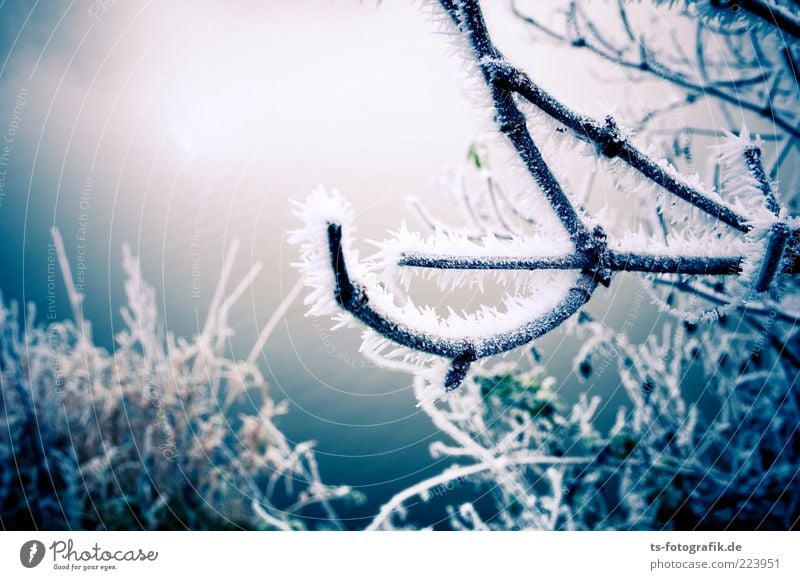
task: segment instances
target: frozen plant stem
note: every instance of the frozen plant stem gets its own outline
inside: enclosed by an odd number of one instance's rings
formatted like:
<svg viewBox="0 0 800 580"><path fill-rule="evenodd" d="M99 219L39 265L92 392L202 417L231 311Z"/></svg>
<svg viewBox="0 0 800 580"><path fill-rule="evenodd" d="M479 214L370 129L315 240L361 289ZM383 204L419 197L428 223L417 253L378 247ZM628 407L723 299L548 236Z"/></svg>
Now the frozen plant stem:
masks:
<svg viewBox="0 0 800 580"><path fill-rule="evenodd" d="M451 390L457 387L466 375L470 364L478 359L503 353L528 343L555 328L579 309L590 298L598 283L592 275L582 274L557 307L545 315L524 323L515 330L498 334L488 338L478 338L466 337L454 339L419 332L398 321L391 320L370 307L367 292L351 281L342 249L341 226L337 224L329 224L327 229L332 268L335 276L335 288L334 293L337 304L363 323L390 340L414 350L452 359L453 363L445 379L445 390Z"/></svg>
<svg viewBox="0 0 800 580"><path fill-rule="evenodd" d="M732 275L741 272L742 257L680 257L641 254L606 250L605 258L611 271L620 271L681 274L692 275ZM398 265L409 267L466 270L536 270L549 269L568 270L575 269L580 270L591 266L584 253L551 258L526 258L492 257L470 258L451 256L433 256L418 254L406 254L398 261Z"/></svg>

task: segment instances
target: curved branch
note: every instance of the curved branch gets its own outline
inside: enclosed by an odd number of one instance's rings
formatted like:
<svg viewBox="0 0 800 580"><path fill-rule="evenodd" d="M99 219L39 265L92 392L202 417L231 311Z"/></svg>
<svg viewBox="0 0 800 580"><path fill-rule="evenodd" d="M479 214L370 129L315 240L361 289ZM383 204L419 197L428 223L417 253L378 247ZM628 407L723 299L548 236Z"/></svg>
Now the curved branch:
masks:
<svg viewBox="0 0 800 580"><path fill-rule="evenodd" d="M500 354L524 345L551 331L578 311L591 297L599 282L598 276L581 272L573 286L553 309L543 315L521 323L516 328L487 337L466 336L457 338L448 338L417 330L403 323L389 318L370 306L368 296L365 289L352 281L349 275L343 250L341 224L329 223L327 229L330 258L335 280L334 298L339 306L381 335L401 345L417 351L451 359L453 364L446 378L445 385L446 390L455 389L465 376L470 364L478 359Z"/></svg>

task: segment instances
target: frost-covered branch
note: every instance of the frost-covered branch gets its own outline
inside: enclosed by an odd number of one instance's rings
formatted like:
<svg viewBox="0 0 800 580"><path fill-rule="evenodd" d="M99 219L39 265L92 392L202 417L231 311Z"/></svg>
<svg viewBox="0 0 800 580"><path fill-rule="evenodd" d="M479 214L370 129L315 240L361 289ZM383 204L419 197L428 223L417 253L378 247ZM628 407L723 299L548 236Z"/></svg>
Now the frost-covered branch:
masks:
<svg viewBox="0 0 800 580"><path fill-rule="evenodd" d="M734 275L741 272L741 265L744 261L744 257L694 257L650 255L609 250L600 258L606 261L611 271L620 271L698 275ZM549 269L566 270L583 270L591 265L586 257L579 254L552 258L535 258L521 259L505 257L482 256L478 258L466 258L458 256L442 256L415 254L406 254L399 259L398 265L411 267L450 270L543 270ZM776 273L770 269L772 275Z"/></svg>
<svg viewBox="0 0 800 580"><path fill-rule="evenodd" d="M721 1L716 1L710 0L708 3L713 7L722 10L732 10L734 5L748 12L796 39L800 39L800 21L796 14L792 14L782 6L777 3L766 0L736 0L733 2L725 0Z"/></svg>
<svg viewBox="0 0 800 580"><path fill-rule="evenodd" d="M601 30L600 18L595 19L585 11L587 4L582 2L565 2L562 26L545 26L540 5L530 3L536 10L522 9L520 0L512 0L512 9L517 17L545 35L548 40L590 52L619 68L629 72L628 83L644 75L663 80L687 92L687 106L702 98L714 99L766 119L792 142L799 138L797 100L796 75L793 52L797 47L792 38L779 38L770 26L739 26L743 22L748 25L753 16L744 11L730 11L733 3L687 2L686 16L697 29L695 50L666 48L653 30L639 30L630 14L634 7L623 0L618 0L618 21L606 31ZM728 46L733 55L718 54L720 45ZM619 42L612 48L606 39L613 35ZM602 20L614 21L605 12ZM643 121L652 115L650 110ZM756 24L766 24L759 19Z"/></svg>
<svg viewBox="0 0 800 580"><path fill-rule="evenodd" d="M577 248L590 248L593 244L593 238L568 199L559 182L542 156L527 128L527 119L514 101L512 87L504 82L502 73L506 71L504 58L491 40L478 3L459 0L442 0L440 4L458 29L464 35L489 91L495 111L495 121L500 132L504 134L516 150L520 158L572 239Z"/></svg>

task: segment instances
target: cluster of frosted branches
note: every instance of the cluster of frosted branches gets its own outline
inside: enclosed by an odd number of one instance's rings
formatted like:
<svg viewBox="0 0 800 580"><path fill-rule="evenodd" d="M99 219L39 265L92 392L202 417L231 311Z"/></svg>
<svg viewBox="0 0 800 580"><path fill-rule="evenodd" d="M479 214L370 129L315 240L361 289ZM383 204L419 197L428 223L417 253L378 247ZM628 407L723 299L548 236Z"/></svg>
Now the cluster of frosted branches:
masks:
<svg viewBox="0 0 800 580"><path fill-rule="evenodd" d="M406 527L407 503L418 498L427 501L453 488L454 482L480 489L483 497L490 497L495 508L490 518L480 514L471 502L448 508L453 528L483 530L580 528L579 515L573 514L562 498L570 492L567 482L578 472L586 478L589 469L595 470L594 461L601 439L590 423L600 399L582 399L567 413L554 388L556 379L544 376L541 368L535 367L527 372L521 372L506 364L500 364L487 371L471 373L461 388L448 394L445 405L439 406L423 397L424 380L418 377L414 382L415 392L423 399L422 408L450 441L433 443L430 450L435 457L449 456L458 461L438 475L420 482L402 491L387 501L367 529L395 529ZM577 441L568 448L560 447L567 438L566 429Z"/></svg>
<svg viewBox="0 0 800 580"><path fill-rule="evenodd" d="M736 299L741 304L751 294L765 294L784 273L795 273L794 249L798 239L796 219L783 209L764 169L757 143L750 142L747 132L730 140L717 157L726 170L718 189L704 185L699 176L684 176L652 147L640 149L628 131L609 115L601 123L576 112L542 89L526 73L507 61L492 41L478 2L466 0L438 2L456 43L460 43L481 84L482 93L498 129L524 172L514 180L515 187L525 184L527 201L512 191L503 199L490 182L486 212L466 204L470 225L455 231L430 219L434 232L427 238L401 230L394 239L379 245L379 252L362 263L351 247L351 210L341 194L318 189L297 210L305 225L291 239L302 246L301 269L313 291L307 301L315 314L334 314L344 325L357 321L370 328L364 348L420 364L440 394L456 388L468 374L472 363L523 346L562 324L586 304L599 285L608 286L614 274L621 271L688 276L732 276L741 289ZM566 150L582 153L610 172L619 190L656 209L656 228L641 225L636 233L614 238L601 216L589 216L583 209L581 200L558 174L570 165L562 162ZM412 268L433 269L445 286L462 287L470 277L503 272L514 274L516 292L507 294L502 307L482 307L478 312L440 316L433 308L417 307L407 293L398 291L398 279L410 279L394 272ZM512 215L533 226L523 233L508 223Z"/></svg>
<svg viewBox="0 0 800 580"><path fill-rule="evenodd" d="M227 314L261 268L258 264L233 288L227 287L235 259L236 244L230 250L203 331L190 342L163 331L153 289L142 278L137 259L124 249L127 305L121 310L126 327L116 335L116 345L112 354L94 344L89 323L81 315L82 295L74 290L61 238L54 230L54 239L75 319L36 326L31 305L21 328L16 305L0 303L0 423L4 435L0 443L0 527L8 529L214 529L229 528L296 529L315 516L323 527L342 528L330 501L350 495L349 489L322 484L310 443L291 444L273 422L284 408L273 403L253 355L248 361L232 360L225 355L231 333Z"/></svg>
<svg viewBox="0 0 800 580"><path fill-rule="evenodd" d="M696 25L696 46L691 50L664 26L663 40L639 32L629 4L612 4L622 31L606 33L582 2L567 3L562 29L540 19L541 3L512 6L517 15L549 40L592 51L636 83L651 76L683 96L669 103L654 102L645 112L595 120L576 112L504 58L492 41L477 0L439 0L438 14L469 68L473 87L497 126L499 137L470 149L468 170L444 181L453 211L444 220L417 198L409 202L428 233L413 233L404 225L371 256L361 260L353 247L352 211L342 195L319 188L297 210L305 226L296 233L312 314L334 316L340 326L366 324L363 355L391 369L413 373L419 403L449 440L432 446L432 452L455 461L447 470L398 494L382 508L370 528L406 527L408 506L467 480L493 500L493 509L470 503L450 508L452 526L473 529L565 529L691 527L791 528L798 524L800 505L791 492L798 480L800 401L794 388L798 373L797 219L790 213L797 199L791 186L778 191L776 177L792 176L797 132L796 8L769 21L762 9L770 2L736 3L746 9L734 19L720 2L694 2L668 13ZM628 400L611 429L601 434L594 419L603 402L584 396L571 405L561 401L540 369L476 368L476 361L523 346L561 324L582 341L574 367L591 390L598 372L618 377ZM675 319L657 325L642 344L631 339L631 327L611 328L581 310L599 286L608 286L622 271L643 273L644 304L653 303ZM413 302L411 283L429 276L448 294L501 282L506 290L500 306L446 315ZM719 108L726 125L659 127L660 120L703 99ZM630 212L612 206L590 212L598 175L606 175ZM706 176L687 172L700 157L709 160ZM713 141L716 149L706 155L697 136ZM576 168L591 168L576 187ZM752 137L745 124L759 128L760 137Z"/></svg>
<svg viewBox="0 0 800 580"><path fill-rule="evenodd" d="M442 405L423 399L422 407L447 439L431 444L432 456L452 458L452 464L437 475L401 491L382 507L368 529L400 529L415 525L412 506L422 501L445 501L452 528L477 530L718 529L791 529L799 525L800 501L794 492L798 482L800 399L792 385L797 375L797 364L777 361L774 349L767 364L755 363L732 382L716 390L712 384L703 396L715 402L702 409L695 393L685 393L680 379L696 361L704 337L694 330L667 326L640 345L584 315L579 326L587 336L578 363L588 381L592 373L588 352L596 362L609 361L617 369L630 405L619 408L612 428L601 433L595 416L604 409L601 397L582 394L571 406L564 400L554 378L545 376L535 364L528 371L506 362L470 375L460 389L448 393ZM470 486L478 500L452 505L446 494L461 486ZM418 377L414 383L418 397L423 395L424 381Z"/></svg>
<svg viewBox="0 0 800 580"><path fill-rule="evenodd" d="M739 3L700 1L680 3L669 10L620 1L599 7L583 2L561 2L559 10L546 12L533 3L511 2L514 13L545 40L597 55L632 85L651 79L676 97L662 104L652 102L639 114L627 113L632 130L658 146L667 161L675 166L692 167L705 160L707 182L753 224L753 216L768 211L776 216L797 205L798 126L800 122L800 92L797 63L800 46L797 2L762 1ZM781 374L787 363L797 368L796 328L799 312L796 277L780 277L771 285L751 276L713 277L661 276L644 287L659 307L694 328L697 322L721 318L722 323L702 327L707 337L699 347L707 379L720 391L733 388L753 364L752 357L777 373L772 379L794 381L793 374ZM684 240L687 230L675 226L674 209L663 202L637 196L637 215L651 232L659 232L673 246L676 234ZM752 274L778 259L768 243L761 257L753 254ZM759 138L753 139L742 123L759 128ZM687 119L713 119L709 125L692 125ZM703 150L709 143L717 147L710 156ZM780 220L769 226L777 232ZM797 236L786 230L780 236Z"/></svg>
<svg viewBox="0 0 800 580"><path fill-rule="evenodd" d="M645 281L623 327L608 326L584 312L565 326L581 343L574 367L590 393L598 382L619 380L628 405L619 409L612 429L601 433L594 415L605 406L599 396L582 396L570 406L552 378L545 379L535 360L520 364L503 363L469 376L461 387L446 394L437 405L430 399L425 374L401 360L386 360L367 339L364 352L375 364L418 375L413 384L422 407L447 440L430 446L433 457L448 457L454 463L439 474L405 489L385 504L369 529L394 529L416 525L412 506L422 501L448 501L448 491L468 485L480 500L448 507L451 527L467 529L528 529L793 528L800 513L800 503L792 492L799 478L800 402L795 385L800 368L795 337L800 306L788 276L770 291L740 302L724 291L724 277L681 276L673 280L660 277ZM487 229L500 241L530 225L536 212L524 213L523 204L507 204L506 194L487 167L486 152L471 151L468 171L447 184L463 228L448 228L415 200L410 203L430 228L470 239L485 237ZM672 295L668 299L675 321L653 327L653 333L640 345L629 336L651 300L662 306L655 293L661 286ZM482 278L436 276L443 288L482 283ZM409 233L401 234L403 247L415 247ZM506 287L525 283L506 274Z"/></svg>

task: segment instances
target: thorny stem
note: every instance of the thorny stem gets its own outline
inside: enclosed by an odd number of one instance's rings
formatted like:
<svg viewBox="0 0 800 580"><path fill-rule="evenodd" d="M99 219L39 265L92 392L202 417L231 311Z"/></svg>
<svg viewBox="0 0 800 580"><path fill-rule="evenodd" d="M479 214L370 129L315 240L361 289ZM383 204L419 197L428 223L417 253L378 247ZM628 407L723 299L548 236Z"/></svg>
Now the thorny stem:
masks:
<svg viewBox="0 0 800 580"><path fill-rule="evenodd" d="M402 266L424 268L469 270L525 270L556 269L560 270L581 269L588 267L590 263L585 255L577 253L565 256L534 258L483 257L476 258L470 257L415 254L409 253L402 256L397 263ZM742 257L680 257L640 254L607 250L605 258L611 271L622 271L695 275L733 275L741 272Z"/></svg>
<svg viewBox="0 0 800 580"><path fill-rule="evenodd" d="M776 198L763 167L761 156L761 150L757 147L748 147L745 151L744 155L746 164L748 169L759 184L759 188L765 199L766 208L777 217L780 212L780 206Z"/></svg>

